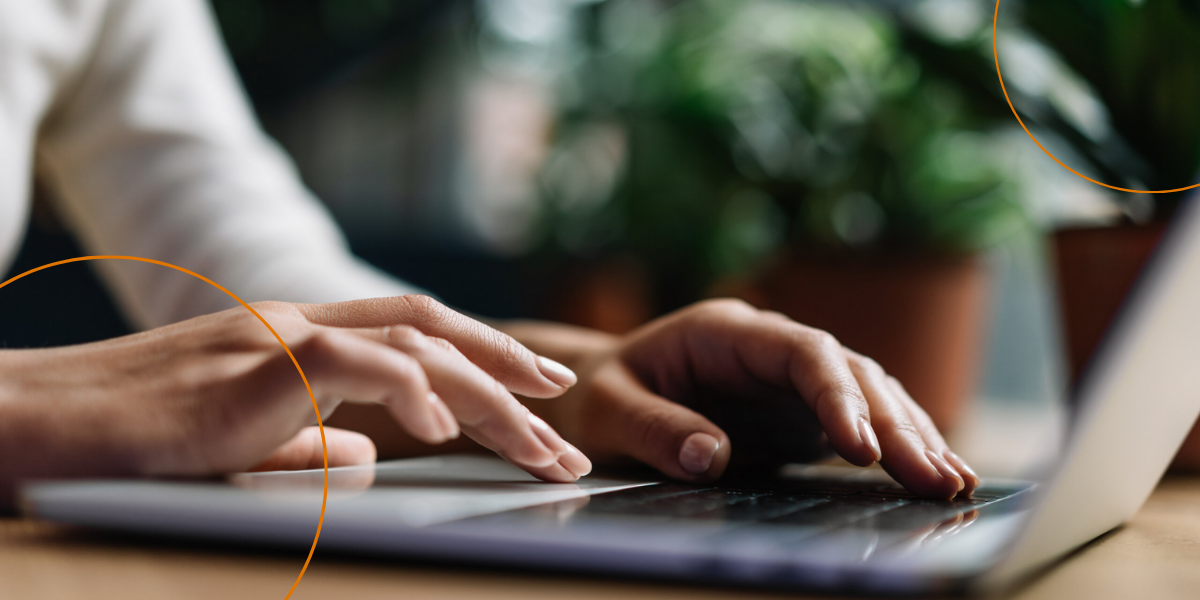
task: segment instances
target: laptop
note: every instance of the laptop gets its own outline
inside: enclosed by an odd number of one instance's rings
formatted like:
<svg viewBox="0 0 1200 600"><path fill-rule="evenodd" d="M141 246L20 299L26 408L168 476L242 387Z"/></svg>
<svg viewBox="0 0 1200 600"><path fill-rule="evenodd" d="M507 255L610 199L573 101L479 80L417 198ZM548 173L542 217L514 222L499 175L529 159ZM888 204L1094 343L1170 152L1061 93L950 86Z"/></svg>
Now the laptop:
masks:
<svg viewBox="0 0 1200 600"><path fill-rule="evenodd" d="M704 582L876 594L967 593L998 589L1014 583L1128 520L1152 492L1200 411L1200 209L1192 202L1181 210L1073 394L1077 409L1057 464L1037 482L986 480L971 500L933 501L912 497L878 469L790 465L772 478L695 486L616 473L598 473L571 484L543 484L495 457L448 455L329 470L329 498L319 545L323 551L416 557ZM34 517L111 530L304 548L312 543L320 512L323 471L240 474L220 482L131 480L35 482L21 490L22 510Z"/></svg>

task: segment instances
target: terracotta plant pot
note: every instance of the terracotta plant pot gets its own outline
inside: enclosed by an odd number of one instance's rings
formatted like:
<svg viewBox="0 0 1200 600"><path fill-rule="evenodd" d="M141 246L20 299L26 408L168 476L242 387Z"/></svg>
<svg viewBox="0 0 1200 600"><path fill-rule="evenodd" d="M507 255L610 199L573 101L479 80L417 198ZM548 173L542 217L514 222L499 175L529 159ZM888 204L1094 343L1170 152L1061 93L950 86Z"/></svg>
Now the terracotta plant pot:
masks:
<svg viewBox="0 0 1200 600"><path fill-rule="evenodd" d="M1078 379L1143 267L1160 240L1165 227L1157 225L1063 229L1055 232L1053 238L1054 257L1061 313L1071 382Z"/></svg>
<svg viewBox="0 0 1200 600"><path fill-rule="evenodd" d="M1156 247L1165 229L1165 222L1142 226L1127 225L1111 227L1066 229L1055 232L1053 242L1059 295L1072 383L1080 376L1148 259ZM1194 427L1174 461L1173 467L1200 471L1200 426Z"/></svg>
<svg viewBox="0 0 1200 600"><path fill-rule="evenodd" d="M773 266L743 297L759 306L779 311L802 323L828 331L849 348L873 358L900 381L943 431L951 430L958 421L975 384L984 333L988 275L978 259L893 258L865 260L823 260L792 256Z"/></svg>

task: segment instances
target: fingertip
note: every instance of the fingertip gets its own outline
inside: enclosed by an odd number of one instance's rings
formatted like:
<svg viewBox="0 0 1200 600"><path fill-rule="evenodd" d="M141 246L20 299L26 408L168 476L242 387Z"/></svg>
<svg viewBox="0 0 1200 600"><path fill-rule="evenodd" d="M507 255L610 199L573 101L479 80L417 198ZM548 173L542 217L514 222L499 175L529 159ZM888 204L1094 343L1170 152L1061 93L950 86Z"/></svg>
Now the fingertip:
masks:
<svg viewBox="0 0 1200 600"><path fill-rule="evenodd" d="M273 452L269 457L249 470L254 471L292 470L303 469L320 469L327 463L329 467L352 466L374 463L377 457L376 447L370 438L357 432L336 428L311 426L303 429ZM322 429L324 433L324 444L322 444Z"/></svg>
<svg viewBox="0 0 1200 600"><path fill-rule="evenodd" d="M549 465L541 467L522 467L532 475L546 482L553 483L573 483L581 477L564 466L560 463L553 463Z"/></svg>
<svg viewBox="0 0 1200 600"><path fill-rule="evenodd" d="M329 447L330 467L341 466L355 466L375 463L377 459L377 448L369 437L359 432L337 429L327 428L327 443Z"/></svg>
<svg viewBox="0 0 1200 600"><path fill-rule="evenodd" d="M559 464L578 477L582 477L588 475L592 470L593 466L589 458L574 446L569 443L564 441L567 451L560 457Z"/></svg>
<svg viewBox="0 0 1200 600"><path fill-rule="evenodd" d="M577 375L569 368L558 362L543 356L538 356L536 360L539 371L544 377L554 384L564 389L568 388L576 384L578 380Z"/></svg>
<svg viewBox="0 0 1200 600"><path fill-rule="evenodd" d="M858 467L867 467L881 460L882 454L877 436L869 422L863 417L858 417L856 421L848 421L847 425L839 427L826 426L825 432L830 444L837 453L848 462Z"/></svg>
<svg viewBox="0 0 1200 600"><path fill-rule="evenodd" d="M948 499L952 498L965 488L965 483L961 475L942 458L932 451L927 449L924 453L925 457L940 477L943 483L938 486L939 491L944 491L949 493L941 496Z"/></svg>
<svg viewBox="0 0 1200 600"><path fill-rule="evenodd" d="M436 392L429 391L425 396L426 405L422 406L418 403L405 403L393 404L394 416L404 429L421 442L432 445L439 445L457 437L458 433L458 426L444 402Z"/></svg>
<svg viewBox="0 0 1200 600"><path fill-rule="evenodd" d="M523 363L515 372L495 377L511 392L538 399L550 399L560 397L576 384L578 379L573 371L560 363L544 357L536 356L533 362L536 366L536 370L529 369L527 363Z"/></svg>
<svg viewBox="0 0 1200 600"><path fill-rule="evenodd" d="M959 496L965 497L969 498L975 489L979 487L981 480L974 470L967 464L965 460L949 449L948 448L942 452L943 458L959 473L964 483L964 488L960 491Z"/></svg>
<svg viewBox="0 0 1200 600"><path fill-rule="evenodd" d="M430 401L433 405L434 416L439 425L444 438L443 442L458 438L461 432L457 421L447 406L436 393L430 392Z"/></svg>

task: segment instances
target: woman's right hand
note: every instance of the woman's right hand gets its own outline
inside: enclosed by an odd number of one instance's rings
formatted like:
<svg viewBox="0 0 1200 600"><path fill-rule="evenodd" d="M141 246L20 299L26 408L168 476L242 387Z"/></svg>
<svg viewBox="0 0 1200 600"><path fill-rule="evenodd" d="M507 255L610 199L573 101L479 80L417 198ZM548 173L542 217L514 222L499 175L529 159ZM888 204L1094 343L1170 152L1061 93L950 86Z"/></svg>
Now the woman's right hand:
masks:
<svg viewBox="0 0 1200 600"><path fill-rule="evenodd" d="M80 346L0 352L0 499L9 496L16 481L31 478L132 475L212 475L256 468L311 468L320 466L319 438L305 428L316 423L312 402L291 360L271 333L243 307L124 337ZM324 418L343 400L383 404L404 429L419 440L436 444L455 438L461 431L518 466L546 480L569 482L590 471L591 462L515 399L513 393L542 398L557 397L575 383L575 374L562 366L535 355L512 338L423 296L405 296L318 305L267 302L253 306L286 342L306 374ZM375 451L369 440L357 433L327 429L330 466L374 461Z"/></svg>

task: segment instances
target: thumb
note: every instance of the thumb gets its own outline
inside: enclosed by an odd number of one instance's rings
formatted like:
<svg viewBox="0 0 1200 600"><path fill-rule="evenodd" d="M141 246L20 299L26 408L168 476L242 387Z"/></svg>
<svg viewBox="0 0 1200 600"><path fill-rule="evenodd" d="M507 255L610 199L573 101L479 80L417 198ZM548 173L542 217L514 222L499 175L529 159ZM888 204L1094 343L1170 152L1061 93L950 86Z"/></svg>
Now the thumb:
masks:
<svg viewBox="0 0 1200 600"><path fill-rule="evenodd" d="M731 443L724 431L695 411L653 393L624 365L613 364L604 367L594 377L596 392L602 395L593 405L599 409L587 415L586 436L601 453L629 456L657 469L673 479L696 482L716 480L728 466L731 453Z"/></svg>
<svg viewBox="0 0 1200 600"><path fill-rule="evenodd" d="M263 461L248 471L266 471L319 469L325 466L319 428L314 426L305 428L275 450ZM373 463L376 459L376 449L373 442L365 435L347 430L325 427L325 434L329 468Z"/></svg>

